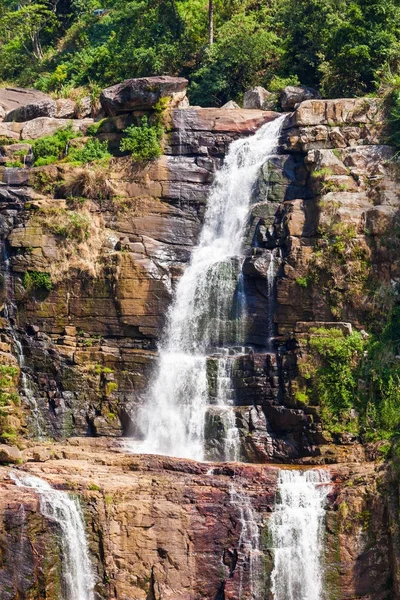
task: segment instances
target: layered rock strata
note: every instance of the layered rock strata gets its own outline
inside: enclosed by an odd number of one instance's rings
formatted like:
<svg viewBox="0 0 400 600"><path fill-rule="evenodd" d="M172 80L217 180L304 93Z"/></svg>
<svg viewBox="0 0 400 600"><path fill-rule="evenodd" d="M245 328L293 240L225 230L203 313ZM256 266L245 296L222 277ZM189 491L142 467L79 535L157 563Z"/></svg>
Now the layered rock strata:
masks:
<svg viewBox="0 0 400 600"><path fill-rule="evenodd" d="M268 519L274 505L278 469L272 466L225 464L210 465L177 459L126 455L108 442L75 439L64 445L34 446L23 453L27 463L17 468L45 479L54 487L78 494L84 511L96 581L97 598L119 599L134 598L139 600L172 598L197 599L220 599L251 598L251 589L256 585L262 597L271 598L270 579L272 564ZM387 548L397 540L389 535L385 473L372 464L337 467L331 470L333 481L326 524L327 554L327 588L331 599L383 600L395 597L392 569ZM18 598L59 598L62 577L58 528L40 515L37 496L31 489L17 488L9 478L10 469L2 467L0 471L0 577L2 600ZM249 548L242 536L251 509L261 533L256 565L251 582Z"/></svg>

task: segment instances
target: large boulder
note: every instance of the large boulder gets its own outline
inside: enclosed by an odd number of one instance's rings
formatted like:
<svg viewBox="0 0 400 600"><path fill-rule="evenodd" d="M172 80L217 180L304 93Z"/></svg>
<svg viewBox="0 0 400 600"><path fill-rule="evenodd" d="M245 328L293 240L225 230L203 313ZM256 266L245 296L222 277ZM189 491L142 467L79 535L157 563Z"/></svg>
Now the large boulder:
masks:
<svg viewBox="0 0 400 600"><path fill-rule="evenodd" d="M42 116L52 117L56 115L57 109L56 102L49 96L41 92L35 90L18 88L8 88L0 88L0 104L6 112L5 121L10 122L23 122Z"/></svg>
<svg viewBox="0 0 400 600"><path fill-rule="evenodd" d="M281 92L280 99L280 103L283 111L290 111L294 109L296 105L306 100L317 99L321 99L320 93L316 90L312 88L303 86L288 86Z"/></svg>
<svg viewBox="0 0 400 600"><path fill-rule="evenodd" d="M32 89L27 89L15 87L4 87L0 89L0 108L1 106L0 114L4 111L5 114L27 105L35 104L39 102L52 101L52 98L42 92Z"/></svg>
<svg viewBox="0 0 400 600"><path fill-rule="evenodd" d="M9 446L1 443L0 448L0 464L17 464L22 462L22 454L18 448L14 446Z"/></svg>
<svg viewBox="0 0 400 600"><path fill-rule="evenodd" d="M56 106L57 108L55 117L60 118L73 118L77 116L78 107L76 102L70 99L65 98L61 98L56 101Z"/></svg>
<svg viewBox="0 0 400 600"><path fill-rule="evenodd" d="M93 124L93 119L66 119L56 118L40 117L26 123L24 125L21 132L22 139L27 140L35 139L46 136L53 135L58 130L68 126L68 125L72 125L74 131L85 134L89 125Z"/></svg>
<svg viewBox="0 0 400 600"><path fill-rule="evenodd" d="M159 76L155 77L149 77L127 80L121 83L110 87L103 90L100 96L100 101L103 108L107 115L112 116L137 110L145 110L153 108L161 98L171 98L171 106L177 106L185 98L188 81L182 78L167 76Z"/></svg>
<svg viewBox="0 0 400 600"><path fill-rule="evenodd" d="M257 86L245 92L243 99L243 108L248 109L255 109L268 110L272 109L275 102L275 96L264 88L260 86Z"/></svg>

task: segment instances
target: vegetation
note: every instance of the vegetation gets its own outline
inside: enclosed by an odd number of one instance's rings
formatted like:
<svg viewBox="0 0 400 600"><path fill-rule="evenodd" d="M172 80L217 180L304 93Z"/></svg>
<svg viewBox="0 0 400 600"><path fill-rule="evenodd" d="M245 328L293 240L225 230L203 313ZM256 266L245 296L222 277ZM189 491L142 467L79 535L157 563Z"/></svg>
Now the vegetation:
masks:
<svg viewBox="0 0 400 600"><path fill-rule="evenodd" d="M19 370L18 367L4 365L0 365L0 413L2 407L6 407L12 404L19 405L19 397L15 392L11 391L15 386L16 381L19 374Z"/></svg>
<svg viewBox="0 0 400 600"><path fill-rule="evenodd" d="M137 77L153 74L166 74L190 76L192 102L219 105L229 99L239 99L246 87L258 84L265 85L275 91L288 82L299 82L321 88L325 95L359 95L375 92L387 74L397 75L400 55L400 9L397 0L273 0L213 0L213 31L209 27L208 1L198 0L104 0L101 5L107 11L100 15L94 13L99 4L93 0L72 0L68 2L53 0L20 1L2 0L0 4L0 78L5 81L34 86L44 91L79 98L79 87L95 96L99 86L109 85L130 77Z"/></svg>
<svg viewBox="0 0 400 600"><path fill-rule="evenodd" d="M31 271L27 271L24 275L23 280L23 284L27 292L30 293L33 291L51 291L52 287L52 282L50 274L45 272Z"/></svg>
<svg viewBox="0 0 400 600"><path fill-rule="evenodd" d="M396 434L400 425L400 306L395 306L381 335L364 339L358 331L347 335L340 329L330 329L320 328L311 330L308 343L309 361L299 365L301 388L296 395L300 402L320 405L323 423L327 430L334 434L346 432L360 435L366 441L389 439Z"/></svg>
<svg viewBox="0 0 400 600"><path fill-rule="evenodd" d="M67 157L68 162L86 164L91 162L108 160L112 157L108 150L108 142L106 141L101 142L95 138L91 138L81 147L74 147L69 150Z"/></svg>
<svg viewBox="0 0 400 600"><path fill-rule="evenodd" d="M125 136L121 141L120 146L120 150L123 152L130 152L134 161L140 162L157 159L162 153L160 142L162 135L162 129L160 125L149 125L147 117L143 117L140 126L135 126L133 125L124 130Z"/></svg>
<svg viewBox="0 0 400 600"><path fill-rule="evenodd" d="M47 136L34 140L32 144L32 150L34 157L34 166L42 166L56 162L64 157L67 152L67 146L70 140L79 137L81 134L73 130L72 126L70 126L57 130L53 135Z"/></svg>

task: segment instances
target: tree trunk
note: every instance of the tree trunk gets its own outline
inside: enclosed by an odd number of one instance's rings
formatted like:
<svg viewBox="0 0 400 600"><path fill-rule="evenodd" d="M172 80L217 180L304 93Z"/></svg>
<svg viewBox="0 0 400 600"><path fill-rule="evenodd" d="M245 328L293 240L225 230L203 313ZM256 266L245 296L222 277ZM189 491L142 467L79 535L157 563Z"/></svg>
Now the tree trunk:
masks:
<svg viewBox="0 0 400 600"><path fill-rule="evenodd" d="M214 41L214 5L213 0L209 0L209 45L213 45Z"/></svg>

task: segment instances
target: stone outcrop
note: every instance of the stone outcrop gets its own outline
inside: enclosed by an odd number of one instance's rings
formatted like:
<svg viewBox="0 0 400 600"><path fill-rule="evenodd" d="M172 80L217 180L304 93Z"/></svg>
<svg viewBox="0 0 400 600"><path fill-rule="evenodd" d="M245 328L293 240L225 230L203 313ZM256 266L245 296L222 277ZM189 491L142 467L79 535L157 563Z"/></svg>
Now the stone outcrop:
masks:
<svg viewBox="0 0 400 600"><path fill-rule="evenodd" d="M269 92L264 88L260 86L257 86L245 92L243 99L243 106L245 109L249 109L268 110L272 108L275 103L275 99L274 95Z"/></svg>
<svg viewBox="0 0 400 600"><path fill-rule="evenodd" d="M0 105L6 115L14 114L16 118L6 119L10 121L24 121L37 116L54 116L55 103L50 96L37 90L12 87L8 87L0 88ZM53 113L48 115L43 113L46 106ZM34 114L35 110L41 112L41 114ZM21 119L20 116L27 117ZM36 109L32 107L37 107Z"/></svg>
<svg viewBox="0 0 400 600"><path fill-rule="evenodd" d="M295 109L298 104L308 100L321 98L321 97L318 91L312 88L304 86L286 86L282 91L279 98L279 101L283 111L291 111Z"/></svg>
<svg viewBox="0 0 400 600"><path fill-rule="evenodd" d="M100 101L103 108L107 115L111 116L115 116L122 113L127 113L134 110L148 110L153 108L161 99L166 99L174 108L185 99L188 82L185 78L166 76L135 79L130 79L116 85L103 90L100 96Z"/></svg>

